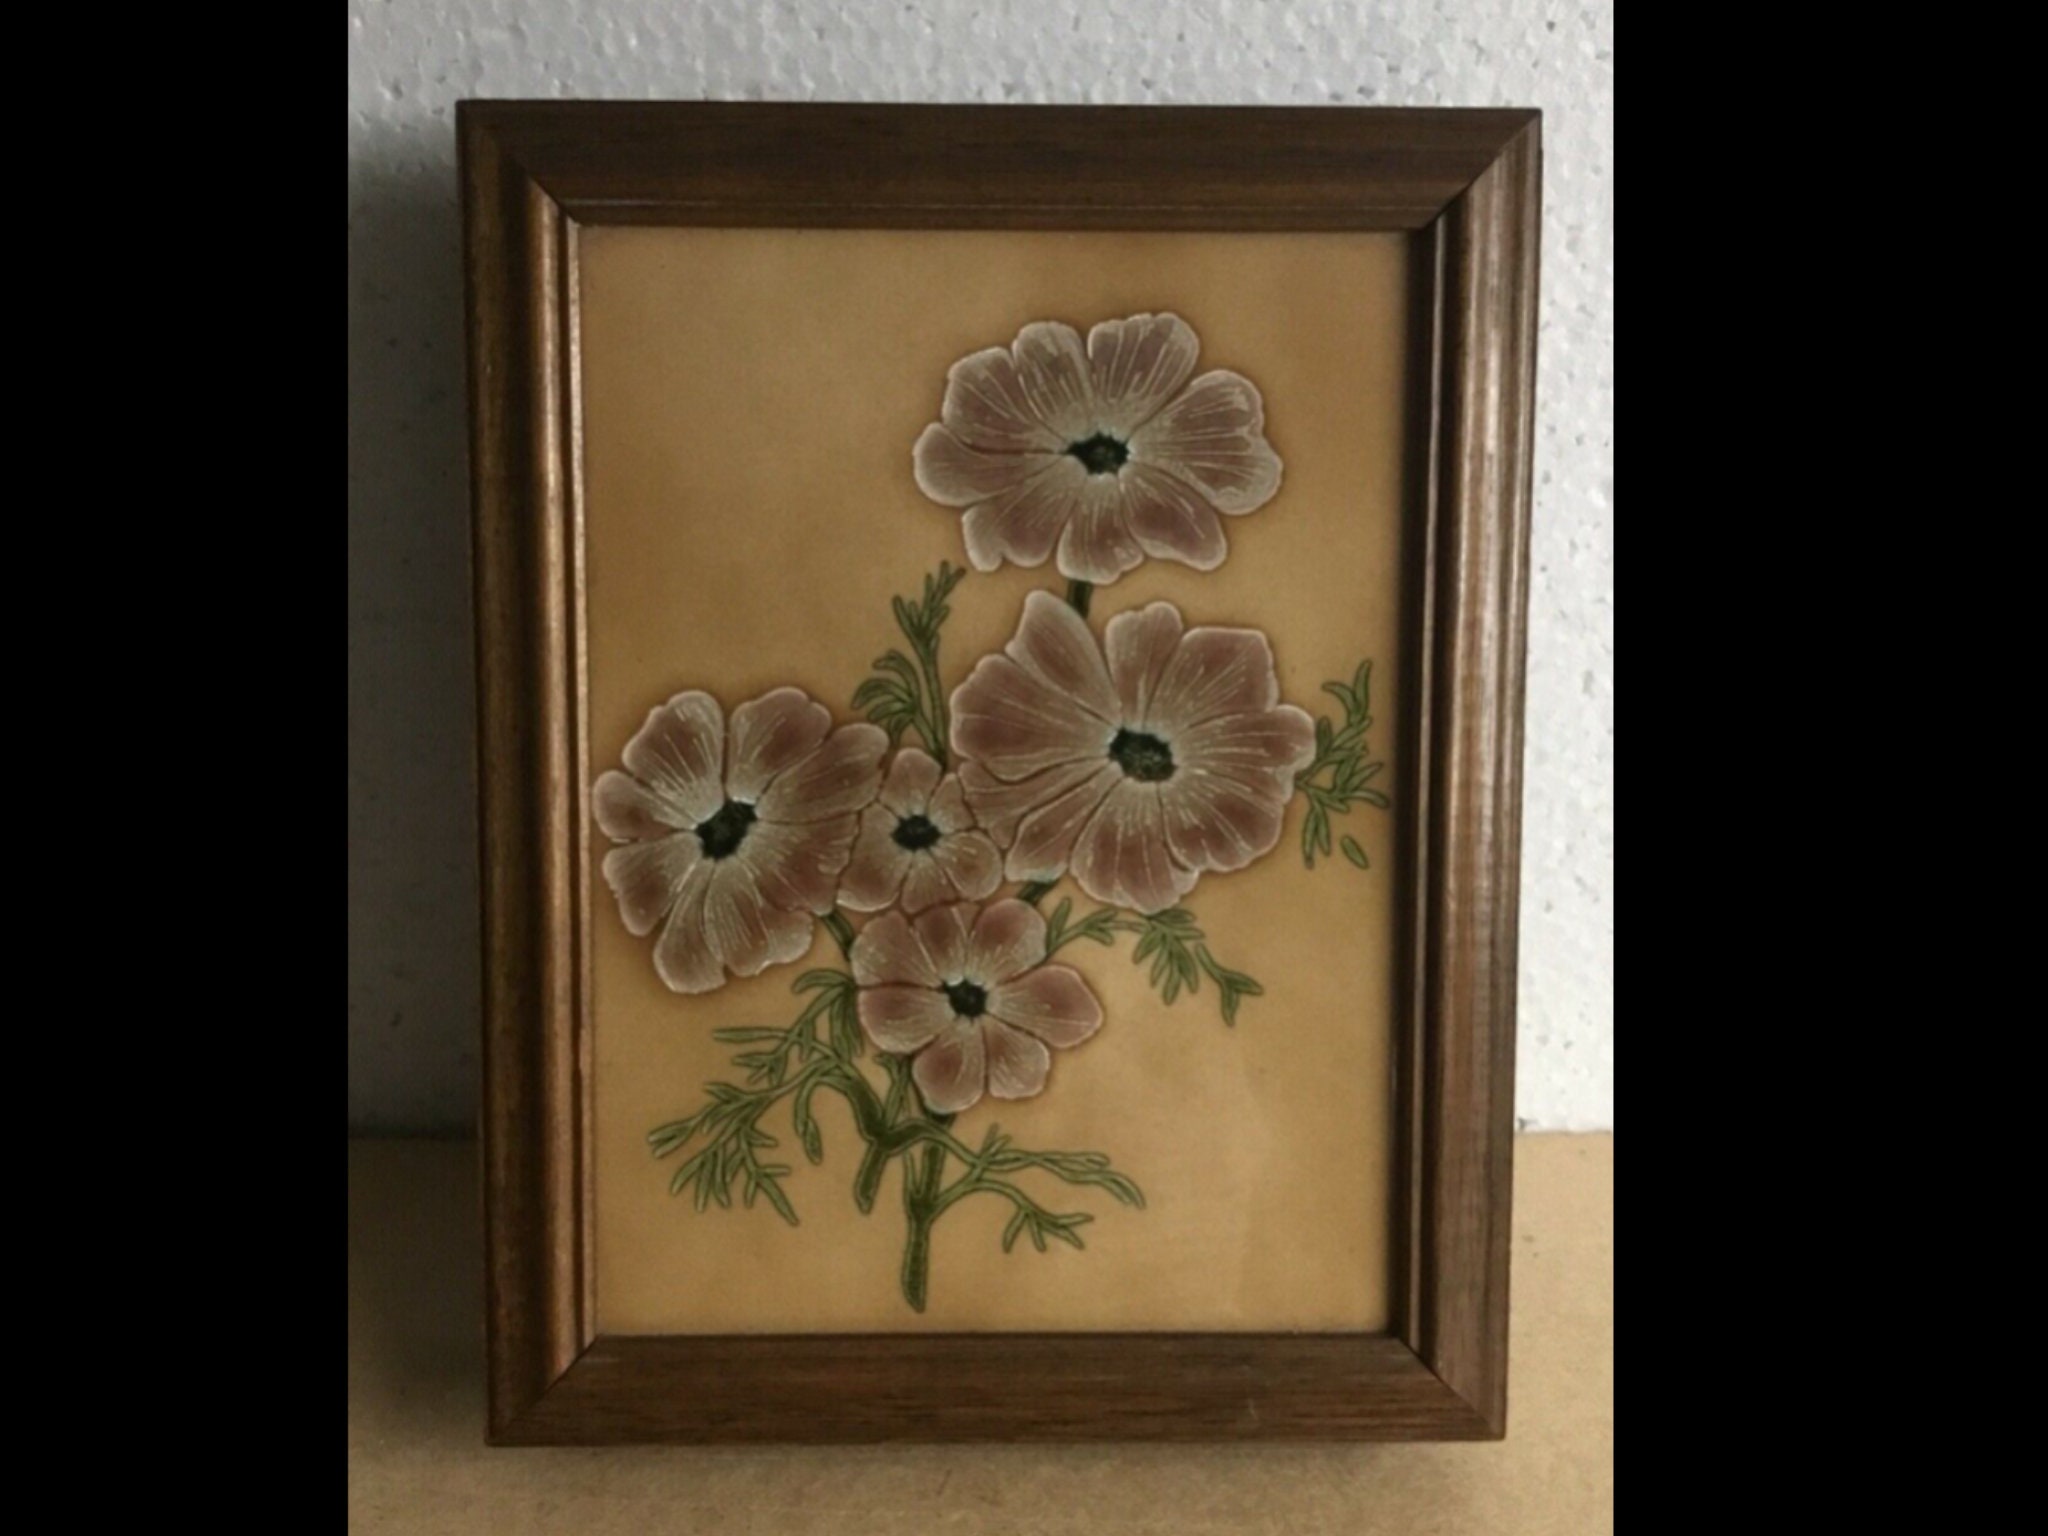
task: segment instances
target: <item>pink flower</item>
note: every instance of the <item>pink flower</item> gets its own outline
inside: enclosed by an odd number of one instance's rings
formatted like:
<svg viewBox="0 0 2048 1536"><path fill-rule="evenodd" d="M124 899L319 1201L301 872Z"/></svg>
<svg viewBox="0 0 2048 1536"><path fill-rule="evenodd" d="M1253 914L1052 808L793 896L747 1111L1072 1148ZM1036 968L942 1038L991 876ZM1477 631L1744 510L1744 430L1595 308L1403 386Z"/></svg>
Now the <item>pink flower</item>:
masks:
<svg viewBox="0 0 2048 1536"><path fill-rule="evenodd" d="M626 771L609 770L596 781L593 804L600 827L620 846L607 853L602 866L629 932L639 937L661 927L654 953L656 970L669 989L686 994L714 990L731 974L746 977L805 955L813 941L813 915L831 911L857 827L857 813L876 797L887 737L866 722L832 729L829 712L795 688L780 688L733 710L729 730L717 700L702 692L682 692L651 712L622 755Z"/></svg>
<svg viewBox="0 0 2048 1536"><path fill-rule="evenodd" d="M1001 882L1002 856L991 839L975 827L957 776L944 773L933 757L914 747L897 752L875 803L862 813L859 832L840 886L840 903L856 911L875 911L898 904L915 914L942 901L986 899Z"/></svg>
<svg viewBox="0 0 2048 1536"><path fill-rule="evenodd" d="M1042 590L1028 594L1018 632L1001 653L983 658L952 696L952 746L963 760L962 783L977 820L1007 851L1005 871L1011 880L1050 881L1069 871L1094 899L1150 914L1171 906L1206 872L1241 870L1277 845L1295 776L1315 754L1314 725L1305 711L1279 702L1273 655L1266 637L1255 630L1184 626L1179 610L1164 601L1111 618L1101 645L1073 608Z"/></svg>
<svg viewBox="0 0 2048 1536"><path fill-rule="evenodd" d="M1228 553L1218 514L1247 515L1270 500L1280 485L1282 462L1264 438L1263 402L1255 385L1235 372L1216 369L1191 380L1200 345L1194 331L1175 314L1142 314L1095 325L1084 344L1074 329L1057 321L1028 324L1009 348L994 347L963 358L950 369L939 422L926 427L912 450L917 484L934 501L964 509L963 531L968 559L984 572L1008 562L1037 567L1057 550L1057 568L1068 578L1108 584L1150 555L1213 571Z"/></svg>
<svg viewBox="0 0 2048 1536"><path fill-rule="evenodd" d="M893 910L869 922L851 948L851 964L859 987L858 1012L864 1031L880 1050L913 1056L912 1075L928 1110L956 1114L988 1094L1004 1100L1031 1097L1042 1091L1050 1068L1049 1048L1067 1049L1089 1038L1102 1024L1102 1007L1076 971L1046 960L1046 923L1035 907L1007 898L982 909L966 902L936 907L913 919Z"/></svg>

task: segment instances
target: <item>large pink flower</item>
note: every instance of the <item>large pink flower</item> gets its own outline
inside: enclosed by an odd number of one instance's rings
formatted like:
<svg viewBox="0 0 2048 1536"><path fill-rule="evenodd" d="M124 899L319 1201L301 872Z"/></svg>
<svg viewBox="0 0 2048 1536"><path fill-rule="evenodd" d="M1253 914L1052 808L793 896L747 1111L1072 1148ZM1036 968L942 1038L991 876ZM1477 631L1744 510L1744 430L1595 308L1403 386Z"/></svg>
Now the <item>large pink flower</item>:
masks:
<svg viewBox="0 0 2048 1536"><path fill-rule="evenodd" d="M964 509L963 531L968 558L982 571L1010 562L1036 568L1057 550L1057 568L1068 578L1108 584L1150 555L1213 571L1228 553L1218 514L1245 515L1270 501L1281 481L1281 461L1264 437L1263 401L1255 385L1237 373L1216 369L1191 380L1200 346L1194 331L1175 314L1142 314L1093 326L1084 345L1075 329L1055 321L1026 324L1009 348L994 347L963 358L950 369L939 421L924 429L912 451L918 485L936 502Z"/></svg>
<svg viewBox="0 0 2048 1536"><path fill-rule="evenodd" d="M830 912L857 828L857 813L876 796L887 737L866 722L832 729L829 712L796 688L780 688L733 710L729 728L717 701L704 692L681 692L649 715L622 755L626 771L609 770L596 781L593 807L602 830L621 845L607 853L602 866L629 932L640 937L661 926L653 957L661 979L676 992L701 993L722 986L727 972L746 977L805 955L813 940L814 915Z"/></svg>
<svg viewBox="0 0 2048 1536"><path fill-rule="evenodd" d="M983 658L952 696L952 746L964 762L961 781L977 819L1007 849L1006 872L1011 880L1053 880L1070 870L1083 890L1096 900L1151 913L1172 906L1207 871L1237 871L1272 850L1279 838L1295 774L1314 757L1314 725L1304 710L1281 703L1270 644L1260 631L1205 627L1185 629L1178 609L1163 601L1110 619L1100 645L1079 613L1047 592L1028 594L1018 632L1001 653Z"/></svg>
<svg viewBox="0 0 2048 1536"><path fill-rule="evenodd" d="M1002 856L988 835L976 828L956 774L943 774L939 764L922 750L907 748L897 752L875 803L863 812L851 859L841 879L840 902L856 911L877 911L899 903L912 914L944 901L986 898L1001 884Z"/></svg>
<svg viewBox="0 0 2048 1536"><path fill-rule="evenodd" d="M1103 1020L1100 1004L1078 973L1066 966L1045 964L1047 931L1044 916L1022 901L1007 898L982 909L965 902L936 907L913 919L892 910L867 924L850 950L862 1027L878 1049L913 1056L912 1075L927 1108L938 1113L958 1113L988 1094L1004 1100L1035 1096L1046 1085L1051 1049L1076 1046L1096 1032Z"/></svg>

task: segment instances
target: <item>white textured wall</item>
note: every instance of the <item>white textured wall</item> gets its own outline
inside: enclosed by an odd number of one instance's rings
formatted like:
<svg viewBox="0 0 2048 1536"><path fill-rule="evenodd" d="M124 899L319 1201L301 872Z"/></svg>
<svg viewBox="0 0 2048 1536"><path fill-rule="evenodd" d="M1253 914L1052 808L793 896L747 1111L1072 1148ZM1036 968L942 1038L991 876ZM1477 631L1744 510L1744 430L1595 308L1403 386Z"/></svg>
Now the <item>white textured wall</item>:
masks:
<svg viewBox="0 0 2048 1536"><path fill-rule="evenodd" d="M896 0L872 4L784 0L350 0L349 1108L353 1128L444 1131L470 1123L475 1087L477 989L462 339L452 104L464 96L1209 104L1535 105L1545 112L1546 206L1530 655L1518 1112L1536 1128L1612 1126L1612 245L1611 220L1612 0L1199 0Z"/></svg>

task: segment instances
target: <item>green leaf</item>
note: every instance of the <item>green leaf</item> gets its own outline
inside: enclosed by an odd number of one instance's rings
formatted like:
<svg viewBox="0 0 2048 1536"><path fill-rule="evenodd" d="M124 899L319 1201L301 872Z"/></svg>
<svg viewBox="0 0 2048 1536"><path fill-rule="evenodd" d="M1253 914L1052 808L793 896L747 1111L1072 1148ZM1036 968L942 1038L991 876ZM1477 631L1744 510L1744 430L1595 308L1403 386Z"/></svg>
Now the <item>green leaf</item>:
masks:
<svg viewBox="0 0 2048 1536"><path fill-rule="evenodd" d="M1180 906L1156 914L1118 918L1112 913L1098 913L1097 917L1109 916L1109 930L1131 932L1139 936L1131 954L1134 965L1151 961L1147 981L1160 995L1162 1002L1170 1007L1184 993L1200 993L1204 974L1217 983L1220 1008L1227 1023L1233 1023L1242 997L1260 995L1262 988L1250 978L1220 965L1209 950L1194 913Z"/></svg>
<svg viewBox="0 0 2048 1536"><path fill-rule="evenodd" d="M819 1081L814 1078L805 1083L792 1098L792 1123L807 1158L814 1165L821 1163L823 1156L822 1136L815 1119L811 1102Z"/></svg>
<svg viewBox="0 0 2048 1536"><path fill-rule="evenodd" d="M1051 1224L1052 1235L1079 1250L1085 1247L1077 1229L1082 1225L1092 1221L1093 1216L1085 1213L1080 1213Z"/></svg>
<svg viewBox="0 0 2048 1536"><path fill-rule="evenodd" d="M950 612L946 599L964 577L966 570L944 563L923 578L920 597L916 601L901 595L891 598L891 612L897 628L909 645L911 654L892 648L873 662L873 675L857 686L852 706L888 734L892 746L899 744L905 733L914 729L925 747L943 765L947 760L948 721L938 662L939 632Z"/></svg>
<svg viewBox="0 0 2048 1536"><path fill-rule="evenodd" d="M1349 682L1333 681L1322 684L1322 691L1343 705L1342 724L1324 715L1315 721L1316 754L1308 766L1294 777L1295 788L1308 802L1302 825L1302 854L1305 867L1315 869L1318 855L1329 855L1339 847L1333 840L1331 817L1347 815L1360 802L1385 809L1390 803L1384 793L1367 787L1385 766L1382 761L1366 761L1366 734L1373 724L1371 712L1371 660L1360 661ZM1340 844L1345 858L1360 869L1370 867L1358 842L1347 833Z"/></svg>
<svg viewBox="0 0 2048 1536"><path fill-rule="evenodd" d="M790 1226L800 1225L799 1219L792 1205L776 1180L772 1178L763 1181L761 1187L766 1196L777 1211Z"/></svg>

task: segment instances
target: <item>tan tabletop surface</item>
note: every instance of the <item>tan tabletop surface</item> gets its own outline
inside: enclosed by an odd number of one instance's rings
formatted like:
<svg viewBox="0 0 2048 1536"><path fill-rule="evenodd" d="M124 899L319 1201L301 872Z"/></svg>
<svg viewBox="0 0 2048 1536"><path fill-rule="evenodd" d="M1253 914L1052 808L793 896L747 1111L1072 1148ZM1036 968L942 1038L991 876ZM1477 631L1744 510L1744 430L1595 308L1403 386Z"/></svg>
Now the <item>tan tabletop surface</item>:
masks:
<svg viewBox="0 0 2048 1536"><path fill-rule="evenodd" d="M489 1449L482 1442L481 1273L474 1148L466 1143L351 1141L349 1235L349 1529L363 1533L558 1533L735 1536L1090 1536L1373 1536L1596 1536L1612 1530L1612 1135L1520 1137L1517 1143L1509 1437L1497 1445L976 1447Z"/></svg>

